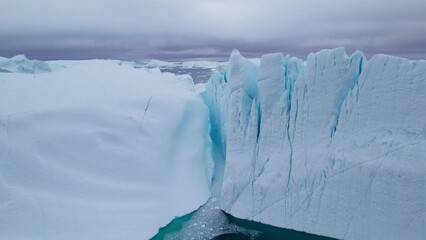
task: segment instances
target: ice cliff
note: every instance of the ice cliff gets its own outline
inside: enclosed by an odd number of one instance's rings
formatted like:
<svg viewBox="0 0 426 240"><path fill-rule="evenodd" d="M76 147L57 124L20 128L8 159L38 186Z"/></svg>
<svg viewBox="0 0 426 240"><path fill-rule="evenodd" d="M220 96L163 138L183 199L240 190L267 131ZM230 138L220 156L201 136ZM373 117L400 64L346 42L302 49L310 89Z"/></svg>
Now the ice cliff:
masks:
<svg viewBox="0 0 426 240"><path fill-rule="evenodd" d="M426 111L426 61L413 61L385 55L377 55L367 61L360 51L348 56L342 47L310 54L306 62L280 54L269 54L262 57L259 66L241 56L238 51L233 51L225 71L215 71L202 95L210 110L212 138L226 159L221 201L221 208L234 216L286 228L342 239L426 239Z"/></svg>
<svg viewBox="0 0 426 240"><path fill-rule="evenodd" d="M210 194L209 186L211 167L208 111L201 97L194 91L191 78L160 73L158 69L149 70L137 69L117 61L93 61L55 62L67 67L59 71L37 74L0 73L0 239L148 239L175 217L187 214L206 202ZM22 64L26 64L26 60L21 57Z"/></svg>

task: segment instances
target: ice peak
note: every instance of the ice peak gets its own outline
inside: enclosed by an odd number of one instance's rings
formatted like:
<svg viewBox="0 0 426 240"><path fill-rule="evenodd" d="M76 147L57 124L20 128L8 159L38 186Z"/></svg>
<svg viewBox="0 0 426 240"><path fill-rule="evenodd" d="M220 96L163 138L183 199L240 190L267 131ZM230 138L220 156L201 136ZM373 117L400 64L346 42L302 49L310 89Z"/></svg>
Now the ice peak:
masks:
<svg viewBox="0 0 426 240"><path fill-rule="evenodd" d="M243 58L244 59L245 59L237 49L234 49L231 54L229 60L230 63L236 63L241 62ZM234 64L230 64L232 65Z"/></svg>
<svg viewBox="0 0 426 240"><path fill-rule="evenodd" d="M21 55L17 55L11 58L11 60L15 61L28 60L28 58L23 54L19 54Z"/></svg>
<svg viewBox="0 0 426 240"><path fill-rule="evenodd" d="M231 57L235 55L237 55L241 56L241 55L238 49L233 49L231 53Z"/></svg>

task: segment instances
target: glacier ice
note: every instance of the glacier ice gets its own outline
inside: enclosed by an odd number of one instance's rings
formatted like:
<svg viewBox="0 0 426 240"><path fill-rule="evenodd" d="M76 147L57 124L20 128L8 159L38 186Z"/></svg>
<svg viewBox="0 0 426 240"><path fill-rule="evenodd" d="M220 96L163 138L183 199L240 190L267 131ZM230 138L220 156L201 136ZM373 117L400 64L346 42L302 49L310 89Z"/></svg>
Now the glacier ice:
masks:
<svg viewBox="0 0 426 240"><path fill-rule="evenodd" d="M210 194L219 199L210 199L188 224L188 228L169 237L176 238L187 236L200 237L200 222L223 226L218 231L207 229L206 235L212 236L232 230L217 207L237 217L295 230L342 239L425 239L426 207L426 62L409 60L380 54L368 60L358 51L349 56L342 47L310 54L306 61L276 53L264 55L261 59L247 59L235 50L226 64L217 64L209 81L194 87L191 77L162 73L159 68L172 68L178 65L190 68L213 68L213 62L172 63L153 61L141 70L136 63L97 60L42 62L19 56L10 59L0 58L0 239L148 239L175 217L189 213L207 201ZM219 172L211 190L210 182L212 173L211 140L217 145L216 158L225 157L223 184L218 184Z"/></svg>
<svg viewBox="0 0 426 240"><path fill-rule="evenodd" d="M210 112L212 140L217 144L226 161L221 198L221 208L234 216L295 230L343 239L424 239L426 235L426 130L426 61L413 61L385 55L377 55L368 61L359 50L348 57L343 47L310 54L305 62L297 58L275 54L264 55L258 65L246 59L237 51L232 52L229 63L224 72L215 71L202 94Z"/></svg>
<svg viewBox="0 0 426 240"><path fill-rule="evenodd" d="M205 203L210 195L209 185L212 168L209 132L208 111L201 97L194 91L191 79L143 69L137 69L117 61L60 61L55 63L66 66L63 70L41 74L28 74L0 73L0 239L148 239L175 217L189 213Z"/></svg>

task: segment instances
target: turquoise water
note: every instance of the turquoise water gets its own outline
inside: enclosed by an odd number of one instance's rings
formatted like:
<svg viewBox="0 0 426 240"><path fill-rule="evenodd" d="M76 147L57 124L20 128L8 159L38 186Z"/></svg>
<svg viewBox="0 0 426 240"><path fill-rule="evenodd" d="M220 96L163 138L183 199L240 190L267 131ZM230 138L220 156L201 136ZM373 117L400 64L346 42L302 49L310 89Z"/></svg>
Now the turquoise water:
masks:
<svg viewBox="0 0 426 240"><path fill-rule="evenodd" d="M234 226L227 229L230 231L222 231L219 235L202 237L202 234L197 237L193 238L193 236L186 237L178 234L182 232L189 221L193 216L195 212L193 212L182 217L175 219L165 227L161 228L159 232L152 240L175 239L194 239L217 240L281 240L279 239L288 240L333 240L333 238L325 237L276 227L252 221L244 220L233 217L228 214L224 214L227 218L229 226Z"/></svg>
<svg viewBox="0 0 426 240"><path fill-rule="evenodd" d="M194 212L188 214L178 218L176 218L166 226L160 229L157 235L156 235L151 239L154 240L161 240L166 239L167 236L169 236L174 233L179 232L183 229L185 223L189 221L192 217L194 213Z"/></svg>

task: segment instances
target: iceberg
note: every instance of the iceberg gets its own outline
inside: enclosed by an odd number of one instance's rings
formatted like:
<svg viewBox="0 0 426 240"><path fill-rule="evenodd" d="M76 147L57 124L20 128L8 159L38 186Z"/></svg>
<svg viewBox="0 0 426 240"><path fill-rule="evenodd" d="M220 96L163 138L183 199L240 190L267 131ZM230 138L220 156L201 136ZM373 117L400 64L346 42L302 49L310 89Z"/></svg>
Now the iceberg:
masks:
<svg viewBox="0 0 426 240"><path fill-rule="evenodd" d="M133 62L133 66L136 68L159 69L162 72L167 72L179 75L183 75L188 74L193 78L195 84L202 83L206 83L209 79L213 70L227 64L222 62L206 61L195 61L173 62L167 62L153 59L149 61L137 61Z"/></svg>
<svg viewBox="0 0 426 240"><path fill-rule="evenodd" d="M211 127L211 138L225 158L224 178L221 193L221 209L236 217L260 222L284 228L341 239L424 239L426 235L426 140L426 60L413 61L386 55L376 55L368 61L359 50L348 57L343 47L310 54L305 62L297 58L275 54L264 55L258 65L246 59L237 51L233 51L224 72L215 71L207 84L202 96L210 111Z"/></svg>
<svg viewBox="0 0 426 240"><path fill-rule="evenodd" d="M65 67L61 65L56 63L50 63L42 61L36 60L31 60L27 59L25 55L18 55L9 59L7 58L0 57L0 73L24 73L33 74L44 73L59 70Z"/></svg>
<svg viewBox="0 0 426 240"><path fill-rule="evenodd" d="M199 95L195 92L191 78L141 69L137 69L117 61L92 60L86 61L56 62L65 66L63 70L41 74L0 73L0 239L148 239L175 217L187 214L206 202L209 197L212 166L209 132L208 110Z"/></svg>
<svg viewBox="0 0 426 240"><path fill-rule="evenodd" d="M426 204L426 60L415 61L384 55L377 55L368 60L359 50L348 56L343 47L310 54L306 61L278 53L268 54L259 59L246 59L237 50L233 50L228 63L200 62L167 63L155 60L144 64L109 60L65 61L46 62L28 59L22 55L9 59L0 57L0 239L138 239L161 238L165 233L154 234L173 219L182 216L191 218L176 231L166 233L168 239L225 237L232 234L256 237L263 233L235 225L221 209L232 216L288 229L340 239L426 239ZM208 82L195 85L191 77L182 73L205 77L198 69L213 70Z"/></svg>

